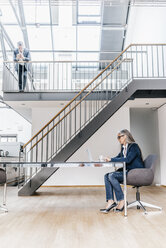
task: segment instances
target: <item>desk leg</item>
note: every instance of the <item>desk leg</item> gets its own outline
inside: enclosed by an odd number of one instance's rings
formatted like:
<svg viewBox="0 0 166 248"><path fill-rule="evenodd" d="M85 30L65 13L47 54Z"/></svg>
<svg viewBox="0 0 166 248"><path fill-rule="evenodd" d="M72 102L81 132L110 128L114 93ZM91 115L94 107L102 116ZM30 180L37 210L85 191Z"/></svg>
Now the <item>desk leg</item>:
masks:
<svg viewBox="0 0 166 248"><path fill-rule="evenodd" d="M124 216L127 217L127 192L126 177L126 164L124 161L123 166L123 177L124 191Z"/></svg>

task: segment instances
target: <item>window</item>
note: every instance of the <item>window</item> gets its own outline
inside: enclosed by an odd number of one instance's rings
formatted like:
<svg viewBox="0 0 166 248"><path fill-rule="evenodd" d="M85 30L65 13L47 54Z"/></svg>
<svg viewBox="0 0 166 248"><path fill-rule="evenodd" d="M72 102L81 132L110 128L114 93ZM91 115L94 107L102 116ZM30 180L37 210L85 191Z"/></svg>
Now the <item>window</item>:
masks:
<svg viewBox="0 0 166 248"><path fill-rule="evenodd" d="M17 135L0 135L0 142L3 142L1 143L6 142L17 142Z"/></svg>

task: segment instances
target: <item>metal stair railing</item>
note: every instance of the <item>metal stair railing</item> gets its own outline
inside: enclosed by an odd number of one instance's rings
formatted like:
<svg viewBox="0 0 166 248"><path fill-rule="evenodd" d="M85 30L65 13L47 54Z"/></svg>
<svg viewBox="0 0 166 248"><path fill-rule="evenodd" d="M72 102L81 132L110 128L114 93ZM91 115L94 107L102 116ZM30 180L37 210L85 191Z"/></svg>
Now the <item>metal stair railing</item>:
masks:
<svg viewBox="0 0 166 248"><path fill-rule="evenodd" d="M51 161L51 159L57 155L85 126L120 92L134 78L152 78L159 77L164 78L166 74L164 65L166 60L164 51L166 51L166 44L139 44L141 45L132 44L119 54L119 56L115 59L99 74L88 84L53 118L35 135L24 145L25 161L42 162Z"/></svg>

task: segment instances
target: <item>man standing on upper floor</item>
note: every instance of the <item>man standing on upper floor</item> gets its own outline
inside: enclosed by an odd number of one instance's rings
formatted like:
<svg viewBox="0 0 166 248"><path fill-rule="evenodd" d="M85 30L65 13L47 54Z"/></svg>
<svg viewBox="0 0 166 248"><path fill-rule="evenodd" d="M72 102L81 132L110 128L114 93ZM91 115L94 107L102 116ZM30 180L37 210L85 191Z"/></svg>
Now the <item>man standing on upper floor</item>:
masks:
<svg viewBox="0 0 166 248"><path fill-rule="evenodd" d="M14 61L18 63L15 64L15 70L17 71L18 75L18 80L19 92L24 92L26 86L27 78L27 74L29 65L28 63L24 63L23 61L27 62L30 61L30 54L28 49L26 47L25 49L22 41L20 41L17 43L17 47L19 47L14 50Z"/></svg>

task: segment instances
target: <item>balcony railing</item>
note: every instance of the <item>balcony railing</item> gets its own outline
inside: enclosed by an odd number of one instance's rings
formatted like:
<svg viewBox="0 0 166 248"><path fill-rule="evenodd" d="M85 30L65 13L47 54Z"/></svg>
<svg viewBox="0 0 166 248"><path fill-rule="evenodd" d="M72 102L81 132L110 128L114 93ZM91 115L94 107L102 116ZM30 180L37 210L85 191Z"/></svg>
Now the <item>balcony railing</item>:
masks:
<svg viewBox="0 0 166 248"><path fill-rule="evenodd" d="M104 68L106 68L110 61L30 61L28 67L28 78L26 87L25 92L43 92L66 91L78 91L85 87L89 82L93 80ZM112 88L116 89L118 84L120 86L123 82L127 80L129 73L132 68L132 76L134 78L162 78L166 77L166 44L142 44L136 45L134 44L129 46L125 53L122 54L119 58L119 60L126 59L126 63L122 63L116 70L112 76L111 80L108 79L107 82L101 85L101 89L112 89ZM5 61L3 71L3 92L18 92L18 74L15 70L15 62L11 61ZM106 70L109 72L114 66L113 62L110 67ZM127 63L132 60L132 67L131 69L131 63Z"/></svg>
<svg viewBox="0 0 166 248"><path fill-rule="evenodd" d="M99 74L111 61L29 61L28 64L29 71L28 72L29 75L27 79L27 83L26 87L25 92L44 92L67 91L79 91L83 88ZM12 61L4 61L3 78L3 92L18 92L19 88L18 87L18 74L15 70L15 63ZM128 71L126 70L127 66L123 64L121 67L116 70L116 74L113 75L112 81L108 80L107 85L109 88L116 84L118 79L119 81L126 80Z"/></svg>

